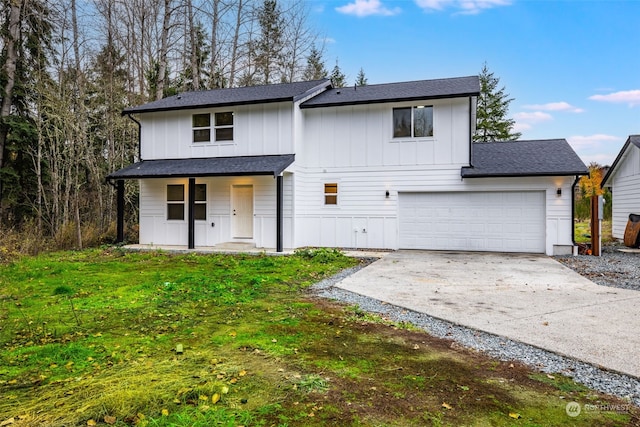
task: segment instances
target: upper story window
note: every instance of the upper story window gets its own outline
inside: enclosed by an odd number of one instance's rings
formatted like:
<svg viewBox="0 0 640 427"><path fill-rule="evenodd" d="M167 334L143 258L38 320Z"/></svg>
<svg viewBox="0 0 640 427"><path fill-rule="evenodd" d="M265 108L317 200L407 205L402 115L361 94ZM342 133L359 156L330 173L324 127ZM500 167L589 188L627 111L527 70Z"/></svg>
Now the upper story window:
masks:
<svg viewBox="0 0 640 427"><path fill-rule="evenodd" d="M211 117L209 113L205 114L195 114L192 116L193 136L193 142L211 142Z"/></svg>
<svg viewBox="0 0 640 427"><path fill-rule="evenodd" d="M193 138L193 142L212 142L212 129L213 127L214 137L213 141L233 141L233 126L234 116L233 112L221 112L219 113L214 113L214 122L212 126L210 113L196 114L192 115Z"/></svg>
<svg viewBox="0 0 640 427"><path fill-rule="evenodd" d="M429 137L433 135L433 106L412 106L414 107L393 108L393 138Z"/></svg>
<svg viewBox="0 0 640 427"><path fill-rule="evenodd" d="M233 112L223 112L219 113L215 113L215 141L233 141L233 132L234 116Z"/></svg>

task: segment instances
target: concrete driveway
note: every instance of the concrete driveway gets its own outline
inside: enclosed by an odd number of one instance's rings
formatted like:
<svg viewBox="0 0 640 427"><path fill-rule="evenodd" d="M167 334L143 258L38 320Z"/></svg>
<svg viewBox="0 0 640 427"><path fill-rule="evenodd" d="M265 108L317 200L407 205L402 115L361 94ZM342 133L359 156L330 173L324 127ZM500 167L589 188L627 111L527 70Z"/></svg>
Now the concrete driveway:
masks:
<svg viewBox="0 0 640 427"><path fill-rule="evenodd" d="M337 287L471 328L506 337L595 365L640 378L640 292L597 285L545 255L416 251L396 251L389 254L340 282Z"/></svg>

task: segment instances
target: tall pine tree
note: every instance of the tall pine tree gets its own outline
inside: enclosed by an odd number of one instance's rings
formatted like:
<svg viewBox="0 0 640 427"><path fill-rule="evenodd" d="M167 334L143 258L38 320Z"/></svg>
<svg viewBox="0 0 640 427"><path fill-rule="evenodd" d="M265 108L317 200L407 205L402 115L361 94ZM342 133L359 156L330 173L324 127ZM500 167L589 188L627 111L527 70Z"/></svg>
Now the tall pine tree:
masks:
<svg viewBox="0 0 640 427"><path fill-rule="evenodd" d="M340 68L338 62L338 60L336 60L336 64L333 69L330 77L332 86L335 88L341 88L345 86L346 82L346 77L345 75Z"/></svg>
<svg viewBox="0 0 640 427"><path fill-rule="evenodd" d="M364 68L360 68L358 75L357 74L355 84L358 86L364 86L368 84L368 80L363 69Z"/></svg>
<svg viewBox="0 0 640 427"><path fill-rule="evenodd" d="M494 73L489 71L485 62L479 76L480 80L480 95L478 98L476 131L473 137L474 142L485 142L508 141L517 140L522 134L518 132L513 132L513 128L515 120L507 118L509 105L513 100L505 91L505 87L498 88L499 82L499 78L495 77Z"/></svg>
<svg viewBox="0 0 640 427"><path fill-rule="evenodd" d="M303 80L308 81L321 79L327 77L328 73L326 69L322 60L322 55L320 51L313 45L310 52L307 58L307 64L304 71L303 76Z"/></svg>

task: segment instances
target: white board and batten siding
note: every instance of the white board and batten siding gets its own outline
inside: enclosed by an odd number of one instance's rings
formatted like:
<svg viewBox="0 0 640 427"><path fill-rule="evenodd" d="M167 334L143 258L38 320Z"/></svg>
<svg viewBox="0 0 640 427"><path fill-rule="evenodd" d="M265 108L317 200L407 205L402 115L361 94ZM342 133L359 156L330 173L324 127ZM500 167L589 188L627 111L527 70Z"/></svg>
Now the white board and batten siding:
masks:
<svg viewBox="0 0 640 427"><path fill-rule="evenodd" d="M253 243L258 247L276 248L276 180L271 176L223 177L197 178L196 184L207 184L206 219L195 221L195 247L214 246L219 243L234 241L244 241ZM166 185L171 184L183 184L185 188L185 199L187 195L188 179L184 179L154 179L140 180L140 243L158 245L186 245L188 241L188 229L186 200L184 220L167 220ZM253 236L243 239L234 239L232 222L233 208L231 204L233 186L251 186L253 193ZM284 195L283 218L283 245L290 248L292 244L292 174L285 174L283 185Z"/></svg>
<svg viewBox="0 0 640 427"><path fill-rule="evenodd" d="M294 152L293 141L293 110L291 102L250 105L209 109L146 113L140 117L142 129L141 135L142 149L141 155L144 160L243 156L289 154ZM192 142L192 114L211 113L211 134L213 139L214 112L232 111L234 115L234 141Z"/></svg>
<svg viewBox="0 0 640 427"><path fill-rule="evenodd" d="M630 213L640 214L640 148L630 143L626 154L617 165L615 174L612 181L612 233L614 238L623 239L629 215Z"/></svg>
<svg viewBox="0 0 640 427"><path fill-rule="evenodd" d="M558 178L489 178L460 180L460 169L411 170L390 168L383 172L357 168L345 170L296 176L296 218L295 241L297 246L323 246L396 249L404 248L450 250L468 250L545 253L551 256L573 246L571 239L571 188L574 177ZM336 182L338 186L338 206L323 205L323 186L325 182ZM562 196L557 195L557 187L562 188ZM411 213L411 204L418 211ZM447 229L447 234L435 233Z"/></svg>

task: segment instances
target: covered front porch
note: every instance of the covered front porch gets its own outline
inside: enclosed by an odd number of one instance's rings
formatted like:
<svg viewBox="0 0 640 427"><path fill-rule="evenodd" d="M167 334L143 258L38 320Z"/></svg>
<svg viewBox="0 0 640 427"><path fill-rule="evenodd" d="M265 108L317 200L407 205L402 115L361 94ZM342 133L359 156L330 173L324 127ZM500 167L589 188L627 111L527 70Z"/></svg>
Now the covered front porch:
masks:
<svg viewBox="0 0 640 427"><path fill-rule="evenodd" d="M118 242L124 241L124 179L137 179L140 184L140 245L184 246L188 249L214 247L222 243L252 245L256 247L275 247L276 252L283 252L285 227L284 199L284 170L294 162L294 154L287 155L249 156L164 160L148 160L137 163L109 175L108 180L115 183L118 195Z"/></svg>

